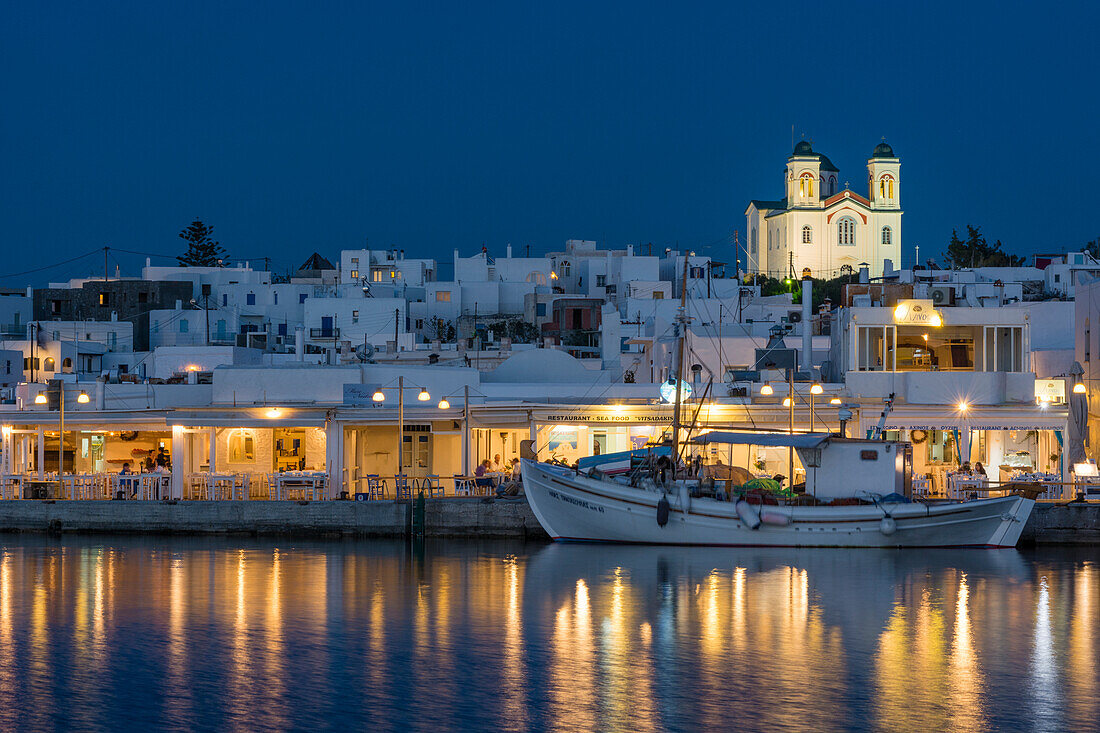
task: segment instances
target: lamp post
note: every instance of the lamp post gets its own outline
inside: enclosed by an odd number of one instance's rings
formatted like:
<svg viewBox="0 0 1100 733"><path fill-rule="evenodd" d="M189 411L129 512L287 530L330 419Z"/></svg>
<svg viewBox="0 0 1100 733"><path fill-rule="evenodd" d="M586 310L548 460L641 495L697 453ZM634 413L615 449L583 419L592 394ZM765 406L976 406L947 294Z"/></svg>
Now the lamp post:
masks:
<svg viewBox="0 0 1100 733"><path fill-rule="evenodd" d="M58 380L59 408L59 442L58 457L59 461L58 472L59 481L64 472L64 438L65 430L64 426L65 396L64 383ZM34 399L34 404L48 404L48 399L45 393L41 392ZM85 404L89 402L89 397L86 392L82 390L77 398L77 402L81 404Z"/></svg>
<svg viewBox="0 0 1100 733"><path fill-rule="evenodd" d="M810 432L814 432L814 414L815 396L823 393L823 388L821 384L815 382L811 385L810 392Z"/></svg>

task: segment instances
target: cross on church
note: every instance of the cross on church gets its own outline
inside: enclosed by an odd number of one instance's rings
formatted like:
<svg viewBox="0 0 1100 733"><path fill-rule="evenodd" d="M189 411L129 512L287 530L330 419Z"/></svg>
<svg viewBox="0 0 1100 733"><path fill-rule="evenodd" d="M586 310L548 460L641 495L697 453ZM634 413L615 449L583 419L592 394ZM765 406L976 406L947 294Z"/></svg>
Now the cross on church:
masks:
<svg viewBox="0 0 1100 733"><path fill-rule="evenodd" d="M849 188L849 182L847 181L846 180L845 185L846 190L850 189Z"/></svg>

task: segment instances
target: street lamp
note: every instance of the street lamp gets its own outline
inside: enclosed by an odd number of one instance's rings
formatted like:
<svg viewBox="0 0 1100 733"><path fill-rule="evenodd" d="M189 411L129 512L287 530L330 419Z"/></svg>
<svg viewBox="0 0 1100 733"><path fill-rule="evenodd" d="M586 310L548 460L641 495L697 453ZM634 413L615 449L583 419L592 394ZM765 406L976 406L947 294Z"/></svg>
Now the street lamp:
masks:
<svg viewBox="0 0 1100 733"><path fill-rule="evenodd" d="M774 390L771 386L769 382L765 382L760 390L760 394L764 396L769 396L773 394Z"/></svg>
<svg viewBox="0 0 1100 733"><path fill-rule="evenodd" d="M438 409L444 410L450 408L450 403L445 397L439 401L438 405Z"/></svg>
<svg viewBox="0 0 1100 733"><path fill-rule="evenodd" d="M811 385L810 390L810 432L814 432L814 418L815 396L823 393L823 386L819 383L816 382Z"/></svg>
<svg viewBox="0 0 1100 733"><path fill-rule="evenodd" d="M418 395L418 401L422 402L430 400L430 395L426 388L422 387Z"/></svg>

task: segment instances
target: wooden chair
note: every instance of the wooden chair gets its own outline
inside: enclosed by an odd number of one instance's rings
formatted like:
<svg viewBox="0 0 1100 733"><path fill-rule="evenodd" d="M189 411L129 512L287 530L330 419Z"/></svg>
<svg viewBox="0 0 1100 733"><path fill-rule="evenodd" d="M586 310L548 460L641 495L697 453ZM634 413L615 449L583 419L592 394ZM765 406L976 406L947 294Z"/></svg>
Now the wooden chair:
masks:
<svg viewBox="0 0 1100 733"><path fill-rule="evenodd" d="M387 482L376 474L370 474L366 476L367 486L367 492L371 500L381 500L386 498Z"/></svg>
<svg viewBox="0 0 1100 733"><path fill-rule="evenodd" d="M412 488L410 485L408 476L399 474L394 477L395 483L395 491L396 499L412 499Z"/></svg>
<svg viewBox="0 0 1100 733"><path fill-rule="evenodd" d="M455 496L472 496L476 494L476 488L473 478L460 475L454 475L453 477L455 488Z"/></svg>
<svg viewBox="0 0 1100 733"><path fill-rule="evenodd" d="M421 483L427 497L432 498L443 498L445 494L439 475L433 475L425 476Z"/></svg>

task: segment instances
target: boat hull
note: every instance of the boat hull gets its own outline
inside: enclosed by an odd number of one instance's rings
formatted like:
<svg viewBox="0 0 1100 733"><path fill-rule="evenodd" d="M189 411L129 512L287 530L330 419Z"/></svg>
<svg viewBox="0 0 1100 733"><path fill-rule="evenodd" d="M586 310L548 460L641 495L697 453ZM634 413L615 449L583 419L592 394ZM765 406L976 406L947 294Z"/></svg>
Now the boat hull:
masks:
<svg viewBox="0 0 1100 733"><path fill-rule="evenodd" d="M545 530L554 540L680 545L832 547L1015 547L1035 502L1020 495L941 505L907 504L799 507L781 506L753 507L768 514L770 518L753 530L740 518L735 503L687 497L686 492L666 494L669 504L668 522L662 527L657 523L657 507L661 494L613 481L590 478L561 467L525 461L523 467L524 490L534 513ZM894 522L882 522L888 515Z"/></svg>

